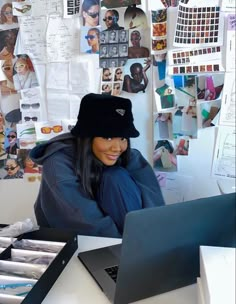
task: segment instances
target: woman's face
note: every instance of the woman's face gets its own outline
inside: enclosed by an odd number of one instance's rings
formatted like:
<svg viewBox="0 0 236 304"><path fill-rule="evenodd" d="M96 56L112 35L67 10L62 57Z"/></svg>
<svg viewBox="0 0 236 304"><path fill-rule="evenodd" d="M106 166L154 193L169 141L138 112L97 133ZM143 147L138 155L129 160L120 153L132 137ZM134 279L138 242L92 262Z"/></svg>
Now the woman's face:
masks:
<svg viewBox="0 0 236 304"><path fill-rule="evenodd" d="M24 75L26 74L28 70L28 66L26 62L24 60L18 59L14 66L14 68L17 73L17 74Z"/></svg>
<svg viewBox="0 0 236 304"><path fill-rule="evenodd" d="M93 27L99 25L99 5L92 5L86 13L84 10L83 14L85 26L88 26Z"/></svg>
<svg viewBox="0 0 236 304"><path fill-rule="evenodd" d="M94 46L98 46L99 44L98 37L96 31L92 30L89 30L87 36L88 38L87 39L88 45L92 47Z"/></svg>
<svg viewBox="0 0 236 304"><path fill-rule="evenodd" d="M103 80L106 81L110 81L111 79L111 73L109 69L104 69L103 74Z"/></svg>
<svg viewBox="0 0 236 304"><path fill-rule="evenodd" d="M139 47L140 45L140 36L139 36L136 34L131 34L131 42L134 47Z"/></svg>
<svg viewBox="0 0 236 304"><path fill-rule="evenodd" d="M136 67L133 72L132 75L133 79L137 81L139 83L141 83L143 79L142 70L140 67Z"/></svg>
<svg viewBox="0 0 236 304"><path fill-rule="evenodd" d="M2 70L8 79L12 81L13 77L13 68L12 61L10 60L6 60L3 65L2 68Z"/></svg>
<svg viewBox="0 0 236 304"><path fill-rule="evenodd" d="M117 96L121 95L120 94L121 88L120 84L114 84L113 88L113 92L112 95Z"/></svg>
<svg viewBox="0 0 236 304"><path fill-rule="evenodd" d="M17 138L16 139L16 134L14 132L10 132L7 136L8 140L10 144L10 145L15 143Z"/></svg>
<svg viewBox="0 0 236 304"><path fill-rule="evenodd" d="M105 13L105 17L104 20L107 28L109 28L113 26L114 24L113 20L114 16L112 11L108 11Z"/></svg>
<svg viewBox="0 0 236 304"><path fill-rule="evenodd" d="M4 120L3 115L4 114L0 113L0 124L1 126L4 125Z"/></svg>
<svg viewBox="0 0 236 304"><path fill-rule="evenodd" d="M100 160L104 165L109 166L113 166L117 161L121 154L127 150L128 144L127 139L119 137L110 138L96 137L93 140L92 146L92 150L96 158Z"/></svg>
<svg viewBox="0 0 236 304"><path fill-rule="evenodd" d="M16 161L13 159L8 159L6 163L5 170L6 170L8 175L11 176L15 175L19 169L19 165L17 165Z"/></svg>
<svg viewBox="0 0 236 304"><path fill-rule="evenodd" d="M4 150L4 143L5 141L4 136L0 136L0 152L2 153Z"/></svg>
<svg viewBox="0 0 236 304"><path fill-rule="evenodd" d="M8 24L12 24L13 22L12 18L13 20L12 6L7 6L3 12L4 17L5 15L6 21L5 23Z"/></svg>
<svg viewBox="0 0 236 304"><path fill-rule="evenodd" d="M122 79L122 70L121 69L117 69L115 72L116 78L116 80L121 79Z"/></svg>
<svg viewBox="0 0 236 304"><path fill-rule="evenodd" d="M35 164L31 159L32 158L27 157L25 160L25 167L29 168L33 168Z"/></svg>

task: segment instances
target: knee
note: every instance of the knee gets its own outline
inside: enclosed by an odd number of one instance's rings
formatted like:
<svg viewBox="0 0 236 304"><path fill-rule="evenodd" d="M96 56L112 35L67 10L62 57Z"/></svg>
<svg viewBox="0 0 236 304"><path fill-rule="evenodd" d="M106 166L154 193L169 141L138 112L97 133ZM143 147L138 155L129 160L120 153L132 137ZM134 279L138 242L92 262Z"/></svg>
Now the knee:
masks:
<svg viewBox="0 0 236 304"><path fill-rule="evenodd" d="M124 183L124 181L128 180L132 179L131 178L127 170L121 167L115 166L111 167L108 167L104 169L102 179L104 181L109 181L109 183L120 183L120 182Z"/></svg>

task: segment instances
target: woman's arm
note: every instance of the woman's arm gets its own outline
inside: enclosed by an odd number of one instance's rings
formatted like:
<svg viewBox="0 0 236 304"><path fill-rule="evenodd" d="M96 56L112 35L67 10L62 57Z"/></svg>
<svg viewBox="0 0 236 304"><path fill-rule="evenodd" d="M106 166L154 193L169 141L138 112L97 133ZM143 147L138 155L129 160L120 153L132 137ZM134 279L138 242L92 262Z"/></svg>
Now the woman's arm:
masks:
<svg viewBox="0 0 236 304"><path fill-rule="evenodd" d="M154 172L151 166L138 150L132 149L130 161L127 169L139 187L141 191L143 206L144 208L149 207L161 206L165 204L160 187Z"/></svg>
<svg viewBox="0 0 236 304"><path fill-rule="evenodd" d="M42 223L46 219L50 227L72 229L76 230L79 234L109 237L121 237L116 226L111 217L105 215L99 207L96 201L91 199L86 196L74 172L74 169L69 161L65 159L63 153L56 153L56 156L53 155L44 161L42 178L40 191L35 205L36 217L40 226L40 219L42 219Z"/></svg>

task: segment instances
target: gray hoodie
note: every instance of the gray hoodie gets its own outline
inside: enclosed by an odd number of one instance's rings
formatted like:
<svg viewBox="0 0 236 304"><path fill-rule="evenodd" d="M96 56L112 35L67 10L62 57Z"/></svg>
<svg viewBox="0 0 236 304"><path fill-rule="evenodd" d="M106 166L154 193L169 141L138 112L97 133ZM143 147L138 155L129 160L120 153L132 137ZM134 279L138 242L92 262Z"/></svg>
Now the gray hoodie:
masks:
<svg viewBox="0 0 236 304"><path fill-rule="evenodd" d="M58 228L73 229L79 234L108 237L121 237L121 236L115 224L110 216L105 215L99 207L97 202L89 197L84 191L78 178L75 173L75 164L76 160L75 153L76 138L69 133L57 136L45 143L39 145L31 150L30 156L34 162L43 166L41 184L38 196L35 203L35 214L39 225L43 227L51 227ZM141 190L143 208L165 205L160 188L154 173L151 167L138 150L131 148L131 156L129 164L126 168Z"/></svg>

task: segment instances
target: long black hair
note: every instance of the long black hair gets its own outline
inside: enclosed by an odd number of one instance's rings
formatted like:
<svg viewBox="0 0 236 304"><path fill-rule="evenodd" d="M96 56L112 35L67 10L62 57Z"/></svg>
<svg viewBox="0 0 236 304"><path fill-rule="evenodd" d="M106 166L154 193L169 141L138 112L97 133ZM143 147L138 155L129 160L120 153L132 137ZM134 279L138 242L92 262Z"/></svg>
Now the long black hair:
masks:
<svg viewBox="0 0 236 304"><path fill-rule="evenodd" d="M92 146L93 138L77 138L76 155L76 173L81 183L82 187L86 194L87 194L93 199L97 198L98 191L102 175L103 169L105 166L101 161L96 158L92 150ZM129 162L130 154L130 141L131 140L127 139L127 149L121 155L117 161L116 165L121 166L125 168Z"/></svg>

